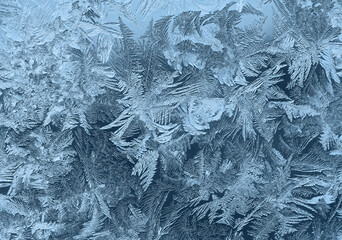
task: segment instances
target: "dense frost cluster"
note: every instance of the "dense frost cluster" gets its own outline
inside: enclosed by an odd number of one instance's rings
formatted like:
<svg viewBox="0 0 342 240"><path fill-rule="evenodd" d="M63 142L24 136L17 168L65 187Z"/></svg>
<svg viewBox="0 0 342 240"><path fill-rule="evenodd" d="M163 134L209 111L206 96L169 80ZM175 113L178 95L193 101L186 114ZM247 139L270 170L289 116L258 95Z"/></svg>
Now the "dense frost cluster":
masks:
<svg viewBox="0 0 342 240"><path fill-rule="evenodd" d="M0 239L41 240L87 239L92 240L261 240L333 240L342 238L342 4L339 0L211 0L0 0Z"/></svg>

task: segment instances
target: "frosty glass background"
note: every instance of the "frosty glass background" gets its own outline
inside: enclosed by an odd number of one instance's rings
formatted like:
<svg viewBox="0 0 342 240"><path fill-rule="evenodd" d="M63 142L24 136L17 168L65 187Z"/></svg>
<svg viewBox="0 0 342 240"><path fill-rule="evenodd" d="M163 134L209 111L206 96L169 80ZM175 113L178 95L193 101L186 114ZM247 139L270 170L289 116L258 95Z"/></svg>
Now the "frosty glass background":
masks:
<svg viewBox="0 0 342 240"><path fill-rule="evenodd" d="M0 239L172 240L224 240L275 239L283 240L342 239L342 106L342 33L342 2L337 0L226 0L48 0L0 0Z"/></svg>

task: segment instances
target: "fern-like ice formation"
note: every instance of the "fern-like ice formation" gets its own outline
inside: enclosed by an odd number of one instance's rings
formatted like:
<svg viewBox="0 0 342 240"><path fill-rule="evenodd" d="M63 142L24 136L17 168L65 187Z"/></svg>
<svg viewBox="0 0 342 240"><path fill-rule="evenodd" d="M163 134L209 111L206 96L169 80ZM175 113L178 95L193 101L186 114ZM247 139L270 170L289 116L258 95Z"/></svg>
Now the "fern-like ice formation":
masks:
<svg viewBox="0 0 342 240"><path fill-rule="evenodd" d="M342 25L342 3L338 0L229 0L225 1L183 0L26 0L1 0L0 8L0 239L39 239L178 240L227 240L270 239L283 240L342 239Z"/></svg>

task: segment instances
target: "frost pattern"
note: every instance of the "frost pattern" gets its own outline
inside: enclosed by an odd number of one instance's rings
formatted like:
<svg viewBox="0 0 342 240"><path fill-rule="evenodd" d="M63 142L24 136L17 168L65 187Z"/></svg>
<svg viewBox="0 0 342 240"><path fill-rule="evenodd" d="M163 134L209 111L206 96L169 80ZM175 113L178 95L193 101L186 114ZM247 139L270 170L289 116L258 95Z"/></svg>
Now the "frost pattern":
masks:
<svg viewBox="0 0 342 240"><path fill-rule="evenodd" d="M302 239L342 239L342 116L342 3L336 0L235 0L220 1L188 0L51 0L1 0L0 8L0 239L38 239L193 240Z"/></svg>

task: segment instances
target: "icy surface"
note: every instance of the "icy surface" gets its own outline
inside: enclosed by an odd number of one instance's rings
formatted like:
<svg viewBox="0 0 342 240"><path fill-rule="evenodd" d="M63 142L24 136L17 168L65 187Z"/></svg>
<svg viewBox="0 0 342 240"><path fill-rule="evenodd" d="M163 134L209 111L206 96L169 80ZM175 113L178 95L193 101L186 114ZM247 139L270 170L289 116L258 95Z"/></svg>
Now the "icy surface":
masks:
<svg viewBox="0 0 342 240"><path fill-rule="evenodd" d="M0 5L0 239L26 239L155 240L279 240L342 239L342 33L342 2L336 0L75 0L1 0Z"/></svg>

